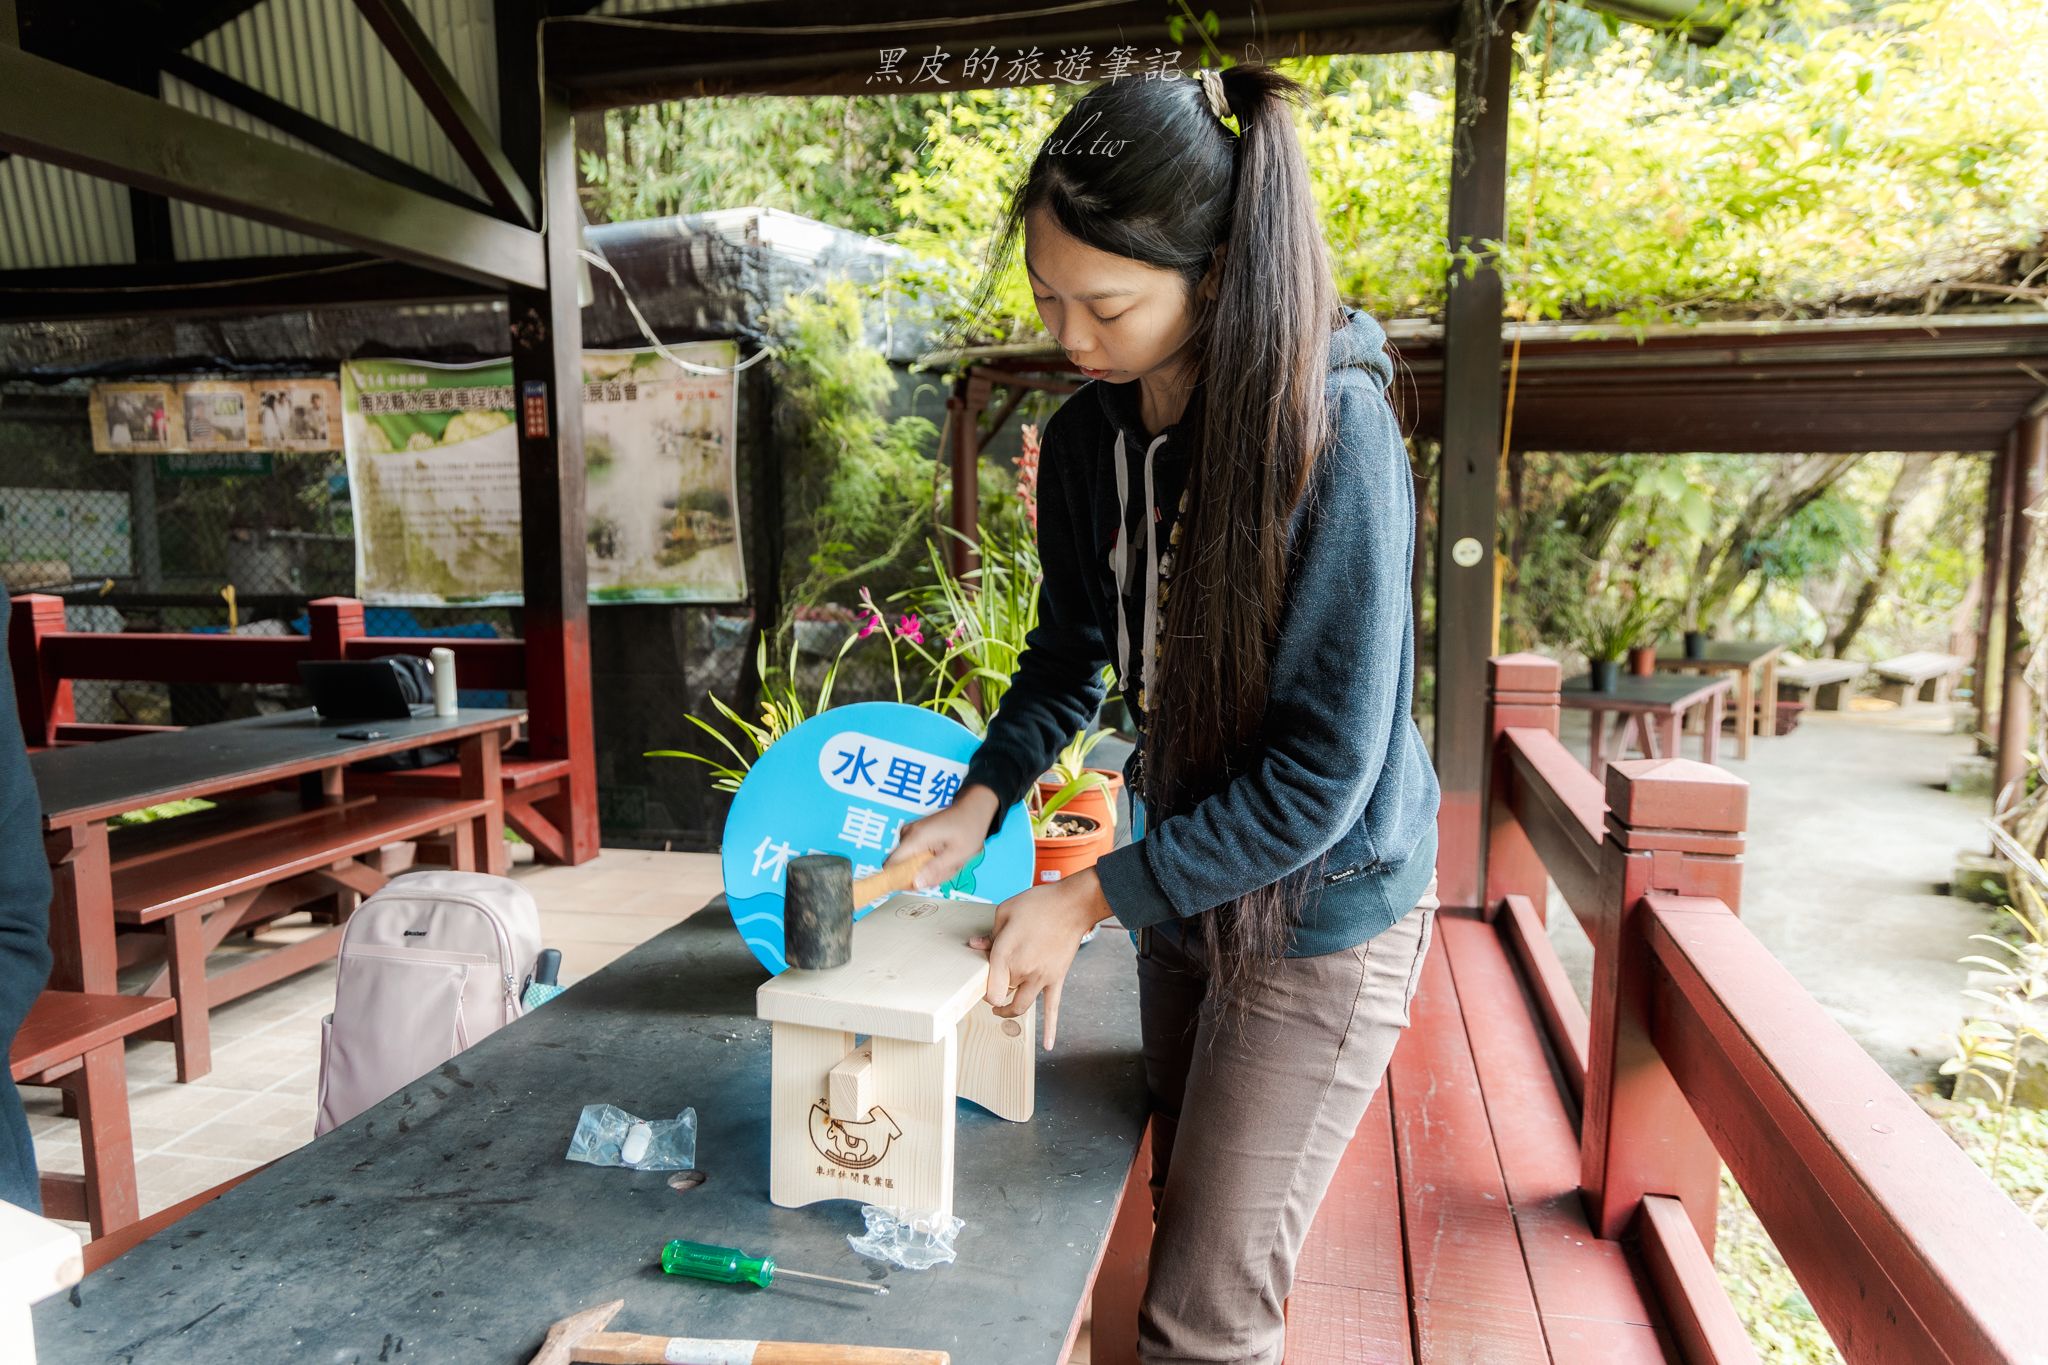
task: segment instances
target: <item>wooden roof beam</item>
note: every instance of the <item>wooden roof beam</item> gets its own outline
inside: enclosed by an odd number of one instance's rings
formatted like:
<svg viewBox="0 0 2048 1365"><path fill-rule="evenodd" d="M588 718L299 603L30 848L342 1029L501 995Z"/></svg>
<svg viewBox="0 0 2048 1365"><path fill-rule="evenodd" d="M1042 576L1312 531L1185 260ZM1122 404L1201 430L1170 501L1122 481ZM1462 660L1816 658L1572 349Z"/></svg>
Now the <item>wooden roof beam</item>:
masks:
<svg viewBox="0 0 2048 1365"><path fill-rule="evenodd" d="M353 167L333 163L13 48L0 47L0 149L479 282L540 287L546 279L540 233L406 189Z"/></svg>
<svg viewBox="0 0 2048 1365"><path fill-rule="evenodd" d="M529 227L537 223L534 195L509 161L495 133L488 126L403 0L355 0L356 6L479 182L494 205ZM498 33L498 42L539 42L538 34Z"/></svg>

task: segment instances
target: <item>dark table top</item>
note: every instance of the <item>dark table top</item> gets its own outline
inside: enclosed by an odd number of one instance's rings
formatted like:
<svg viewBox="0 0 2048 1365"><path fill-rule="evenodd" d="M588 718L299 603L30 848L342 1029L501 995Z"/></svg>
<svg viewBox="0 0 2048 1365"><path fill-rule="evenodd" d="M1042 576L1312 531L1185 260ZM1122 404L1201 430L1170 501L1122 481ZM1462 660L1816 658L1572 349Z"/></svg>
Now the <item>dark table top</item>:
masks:
<svg viewBox="0 0 2048 1365"><path fill-rule="evenodd" d="M1560 688L1560 705L1569 708L1596 710L1625 710L1668 711L1685 708L1712 692L1732 690L1733 684L1730 678L1666 673L1645 678L1622 671L1612 692L1596 692L1591 689L1589 674L1578 674L1564 681Z"/></svg>
<svg viewBox="0 0 2048 1365"><path fill-rule="evenodd" d="M1784 650L1784 642L1759 640L1711 640L1704 643L1704 658L1691 660L1683 655L1682 646L1666 645L1660 646L1657 662L1659 667L1688 667L1697 668L1715 666L1731 669L1751 667Z"/></svg>
<svg viewBox="0 0 2048 1365"><path fill-rule="evenodd" d="M29 756L47 828L103 817L170 800L200 796L431 744L449 743L484 730L504 727L525 714L520 710L465 708L457 716L363 721L325 721L308 709L44 750ZM382 732L386 738L368 741L339 738L341 730Z"/></svg>
<svg viewBox="0 0 2048 1365"><path fill-rule="evenodd" d="M781 1210L768 1202L769 1027L753 1018L754 989L764 978L718 901L342 1127L297 1150L35 1310L36 1346L47 1365L83 1362L297 1361L525 1365L554 1320L617 1297L627 1300L614 1331L944 1348L958 1365L1036 1365L1057 1360L1109 1225L1141 1131L1144 1103L1132 943L1112 927L1080 950L1065 992L1056 1050L1038 1053L1036 1115L1016 1125L959 1102L955 1211L965 1222L953 1264L913 1273L860 1259L845 1240L863 1227L855 1199ZM563 1159L581 1107L607 1101L642 1117L671 1117L687 1103L698 1110L701 1187L678 1193L663 1173L592 1167ZM797 1269L889 1284L887 1297L781 1280L769 1290L664 1277L658 1247L673 1236L738 1247Z"/></svg>

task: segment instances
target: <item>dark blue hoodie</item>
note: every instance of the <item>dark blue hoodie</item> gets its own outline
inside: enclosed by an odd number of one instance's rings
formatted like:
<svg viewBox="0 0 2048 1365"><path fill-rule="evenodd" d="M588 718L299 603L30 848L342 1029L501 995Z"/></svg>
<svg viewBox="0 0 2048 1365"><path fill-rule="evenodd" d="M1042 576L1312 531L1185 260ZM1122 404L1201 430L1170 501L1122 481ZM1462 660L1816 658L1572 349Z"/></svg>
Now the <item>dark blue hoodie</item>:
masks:
<svg viewBox="0 0 2048 1365"><path fill-rule="evenodd" d="M1293 555L1259 751L1247 770L1190 810L1161 820L1096 865L1108 905L1124 926L1176 933L1186 922L1248 891L1320 865L1291 938L1290 956L1318 955L1351 947L1391 926L1421 899L1434 872L1439 789L1429 754L1411 715L1415 647L1410 584L1416 522L1409 457L1386 393L1393 373L1382 328L1363 311L1345 308L1346 325L1331 335L1328 389L1333 434L1290 528ZM1101 707L1104 666L1143 649L1145 603L1154 593L1145 570L1145 513L1154 516L1157 546L1166 547L1194 443L1201 394L1191 397L1183 420L1153 435L1138 416L1139 385L1091 381L1049 419L1040 444L1039 545L1044 574L1039 622L964 781L989 785L1008 811ZM1118 444L1129 477L1126 534L1135 552L1121 603L1112 556L1119 534ZM1142 727L1134 680L1122 689ZM1154 498L1143 497L1148 463Z"/></svg>

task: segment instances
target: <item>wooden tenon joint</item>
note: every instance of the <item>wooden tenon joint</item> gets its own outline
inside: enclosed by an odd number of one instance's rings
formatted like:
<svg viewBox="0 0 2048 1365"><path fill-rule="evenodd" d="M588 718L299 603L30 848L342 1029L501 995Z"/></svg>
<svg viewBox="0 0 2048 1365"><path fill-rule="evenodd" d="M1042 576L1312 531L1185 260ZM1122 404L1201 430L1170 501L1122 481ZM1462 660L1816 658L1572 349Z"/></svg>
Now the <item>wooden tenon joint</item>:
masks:
<svg viewBox="0 0 2048 1365"><path fill-rule="evenodd" d="M1717 900L1734 912L1740 904L1741 856L1747 813L1747 783L1719 768L1680 758L1617 761L1607 770L1605 831L1600 854L1600 914L1590 927L1595 946L1589 1062L1581 1130L1582 1190L1595 1236L1617 1240L1628 1230L1647 1194L1677 1198L1709 1253L1713 1247L1720 1162L1716 1149L1657 1051L1648 1028L1652 972L1644 897L1653 892Z"/></svg>

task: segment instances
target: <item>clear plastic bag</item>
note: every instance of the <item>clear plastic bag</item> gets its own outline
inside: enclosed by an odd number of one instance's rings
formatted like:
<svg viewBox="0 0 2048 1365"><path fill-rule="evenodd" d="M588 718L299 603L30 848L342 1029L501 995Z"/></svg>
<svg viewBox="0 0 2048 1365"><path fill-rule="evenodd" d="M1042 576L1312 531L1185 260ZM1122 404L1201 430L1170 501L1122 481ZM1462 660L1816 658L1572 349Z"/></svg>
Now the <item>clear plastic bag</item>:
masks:
<svg viewBox="0 0 2048 1365"><path fill-rule="evenodd" d="M920 1270L955 1261L954 1241L965 1222L956 1216L931 1214L913 1215L902 1210L865 1205L861 1209L867 1228L863 1235L847 1237L853 1250L864 1257L884 1261L904 1269Z"/></svg>
<svg viewBox="0 0 2048 1365"><path fill-rule="evenodd" d="M565 1159L601 1166L616 1166L639 1170L681 1170L694 1168L697 1118L693 1107L687 1107L674 1119L644 1121L609 1104L594 1104L584 1107Z"/></svg>

